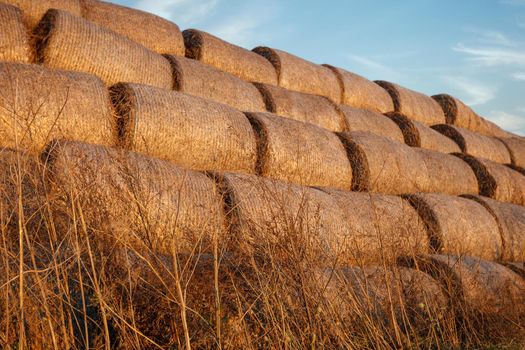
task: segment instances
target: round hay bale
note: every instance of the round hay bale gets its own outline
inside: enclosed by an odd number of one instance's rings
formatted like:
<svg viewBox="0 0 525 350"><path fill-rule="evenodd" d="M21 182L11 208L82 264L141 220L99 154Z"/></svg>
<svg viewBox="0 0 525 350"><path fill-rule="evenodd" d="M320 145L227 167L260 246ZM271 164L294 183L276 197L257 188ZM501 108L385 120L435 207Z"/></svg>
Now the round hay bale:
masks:
<svg viewBox="0 0 525 350"><path fill-rule="evenodd" d="M477 158L464 154L453 154L467 162L474 172L478 180L479 190L479 194L503 202L525 205L525 176L507 166L482 158Z"/></svg>
<svg viewBox="0 0 525 350"><path fill-rule="evenodd" d="M500 138L500 142L501 140L507 148L510 154L511 158L511 164L518 167L525 168L525 139L517 137L512 137L510 138L506 137L504 138Z"/></svg>
<svg viewBox="0 0 525 350"><path fill-rule="evenodd" d="M352 107L366 109L378 112L379 113L385 113L393 111L394 107L392 99L386 91L373 82L361 76L343 69L328 65L323 65L332 70L338 79L342 87L342 94L341 103Z"/></svg>
<svg viewBox="0 0 525 350"><path fill-rule="evenodd" d="M354 108L349 106L341 105L338 108L344 113L347 129L350 131L367 131L377 135L383 136L399 142L404 142L404 136L399 127L387 117L379 113L370 110Z"/></svg>
<svg viewBox="0 0 525 350"><path fill-rule="evenodd" d="M466 153L473 156L488 159L498 163L507 164L511 163L510 153L503 142L496 138L486 136L472 132L468 130L445 124L431 126L433 129L455 141L460 148L462 152Z"/></svg>
<svg viewBox="0 0 525 350"><path fill-rule="evenodd" d="M267 111L276 114L305 122L311 123L332 131L343 131L346 127L343 114L334 103L325 97L298 92L275 86L263 84L255 83L255 87L259 90L264 99Z"/></svg>
<svg viewBox="0 0 525 350"><path fill-rule="evenodd" d="M247 49L234 45L208 33L194 29L188 29L183 32L185 47L186 45L186 57L197 60L234 75L246 81L277 85L277 72L271 63L263 57Z"/></svg>
<svg viewBox="0 0 525 350"><path fill-rule="evenodd" d="M29 28L31 29L35 27L49 9L56 9L66 11L77 16L81 16L82 9L81 8L80 0L2 0L2 2L13 5L21 9Z"/></svg>
<svg viewBox="0 0 525 350"><path fill-rule="evenodd" d="M439 104L429 96L423 94L398 85L396 84L384 81L374 81L380 86L384 88L390 95L394 103L394 110L406 116L411 119L424 123L426 125L432 125L445 123L445 116L443 111Z"/></svg>
<svg viewBox="0 0 525 350"><path fill-rule="evenodd" d="M385 114L390 118L399 126L403 134L405 143L410 146L415 147L419 147L443 153L450 153L461 152L461 150L457 144L452 140L422 123L411 120L402 114L395 112Z"/></svg>
<svg viewBox="0 0 525 350"><path fill-rule="evenodd" d="M248 120L243 113L231 107L208 100L178 92L137 84L122 83L113 86L110 90L115 109L119 118L120 142L123 147L152 156L169 161L180 166L197 170L212 170L254 173L257 157L256 152L257 147L254 133Z"/></svg>
<svg viewBox="0 0 525 350"><path fill-rule="evenodd" d="M32 60L32 51L29 39L28 31L24 24L21 11L17 8L6 4L0 3L0 61L6 61L28 63Z"/></svg>
<svg viewBox="0 0 525 350"><path fill-rule="evenodd" d="M525 207L507 203L499 202L489 198L481 196L463 196L477 202L484 206L494 217L498 223L502 238L502 245L503 249L502 260L512 262L521 262L525 261Z"/></svg>
<svg viewBox="0 0 525 350"><path fill-rule="evenodd" d="M504 265L515 273L522 277L524 280L525 278L525 263L521 262L508 262L504 264Z"/></svg>
<svg viewBox="0 0 525 350"><path fill-rule="evenodd" d="M258 54L266 58L275 68L278 78L278 86L295 91L327 97L332 101L337 103L341 102L342 89L337 77L329 68L313 63L296 56L283 51L266 47L258 47L252 50Z"/></svg>
<svg viewBox="0 0 525 350"><path fill-rule="evenodd" d="M391 263L401 256L414 256L420 254L428 254L430 246L425 226L418 214L409 204L400 197L369 193L341 191L329 189L322 189L334 198L345 213L345 220L350 226L352 234L347 238L348 242L344 243L351 246L352 264L363 266L374 264Z"/></svg>
<svg viewBox="0 0 525 350"><path fill-rule="evenodd" d="M440 194L412 194L403 196L417 211L425 223L428 231L432 249L436 254L467 255L490 260L497 260L501 258L502 252L502 240L498 224L492 215L480 204L465 198Z"/></svg>
<svg viewBox="0 0 525 350"><path fill-rule="evenodd" d="M43 149L47 142L55 138L63 138L107 145L114 145L116 141L115 125L107 90L101 80L91 75L81 73L48 69L41 66L13 63L0 63L0 145L4 147L22 148L38 153Z"/></svg>
<svg viewBox="0 0 525 350"><path fill-rule="evenodd" d="M195 249L208 250L213 239L220 236L224 227L222 202L220 194L216 190L213 181L203 174L176 167L166 162L125 151L77 142L57 141L49 145L41 157L48 169L47 182L57 197L63 198L65 213L70 215L71 206L81 208L88 230L95 232L101 237L105 235L110 239L120 245L134 245L166 252L170 250L172 244L177 243L177 253L190 253Z"/></svg>
<svg viewBox="0 0 525 350"><path fill-rule="evenodd" d="M38 62L50 67L85 72L99 76L108 86L120 82L128 82L141 83L169 89L173 87L172 71L169 62L162 56L123 36L89 21L60 10L51 9L45 15L34 31L36 38L36 53Z"/></svg>
<svg viewBox="0 0 525 350"><path fill-rule="evenodd" d="M339 139L334 133L314 125L267 113L249 113L247 114L258 137L258 152L257 171L258 175L266 176L306 186L324 186L345 189L350 189L352 185L352 170L343 145Z"/></svg>
<svg viewBox="0 0 525 350"><path fill-rule="evenodd" d="M130 8L98 0L80 0L82 7L82 14L84 18L101 26L127 37L151 50L161 54L171 54L184 56L185 48L182 34L178 26L174 23L153 14Z"/></svg>
<svg viewBox="0 0 525 350"><path fill-rule="evenodd" d="M262 112L266 111L266 107L263 98L257 89L250 83L246 82L235 76L211 66L192 59L170 55L165 55L172 67L175 90L226 104L242 111L257 112Z"/></svg>

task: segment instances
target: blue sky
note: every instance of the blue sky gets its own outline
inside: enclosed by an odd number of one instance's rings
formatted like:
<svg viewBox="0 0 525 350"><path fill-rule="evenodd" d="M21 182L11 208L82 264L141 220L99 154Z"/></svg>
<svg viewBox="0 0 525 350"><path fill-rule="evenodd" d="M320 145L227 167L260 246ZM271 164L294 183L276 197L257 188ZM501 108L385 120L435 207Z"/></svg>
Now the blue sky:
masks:
<svg viewBox="0 0 525 350"><path fill-rule="evenodd" d="M525 0L344 0L322 1L300 0L113 0L114 2L152 12L175 22L183 29L195 28L207 31L231 42L250 49L260 44L281 49L318 63L330 63L373 79L389 80L430 95L445 92L458 97L471 106L480 114L494 121L506 129L525 135Z"/></svg>

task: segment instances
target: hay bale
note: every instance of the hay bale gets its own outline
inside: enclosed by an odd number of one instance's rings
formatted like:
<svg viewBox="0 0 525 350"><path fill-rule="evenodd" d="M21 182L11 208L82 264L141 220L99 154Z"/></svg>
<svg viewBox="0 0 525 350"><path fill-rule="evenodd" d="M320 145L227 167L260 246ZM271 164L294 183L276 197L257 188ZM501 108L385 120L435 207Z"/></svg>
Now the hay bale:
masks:
<svg viewBox="0 0 525 350"><path fill-rule="evenodd" d="M394 103L394 110L406 116L411 119L424 123L426 125L432 125L445 123L445 116L443 111L438 103L430 97L421 93L409 89L390 82L382 81L376 81L376 83L385 89L390 95Z"/></svg>
<svg viewBox="0 0 525 350"><path fill-rule="evenodd" d="M119 245L134 245L145 248L157 249L161 252L171 251L171 245L176 242L179 253L191 253L194 248L206 250L214 239L220 236L223 228L223 210L221 198L215 188L213 181L204 175L193 171L182 169L160 160L121 150L77 142L59 141L49 145L41 157L48 169L47 180L53 194L63 200L66 214L72 215L70 208L73 204L81 208L88 230L97 234L97 239L108 239Z"/></svg>
<svg viewBox="0 0 525 350"><path fill-rule="evenodd" d="M301 58L283 51L266 47L258 47L252 50L258 54L266 58L275 68L278 78L278 85L284 88L305 93L323 96L328 98L332 101L337 103L341 102L342 89L336 75L328 68L305 60Z"/></svg>
<svg viewBox="0 0 525 350"><path fill-rule="evenodd" d="M17 8L6 4L0 3L0 61L8 61L25 63L29 63L32 58L32 50L30 45L28 32L24 24L21 11Z"/></svg>
<svg viewBox="0 0 525 350"><path fill-rule="evenodd" d="M429 254L429 243L425 226L415 210L405 201L401 197L369 193L341 191L330 189L324 189L325 192L329 193L343 210L345 215L345 220L350 226L352 234L348 238L346 244L351 246L352 261L357 265L362 266L373 264L381 264L385 261L391 263L401 256L412 256L420 254Z"/></svg>
<svg viewBox="0 0 525 350"><path fill-rule="evenodd" d="M507 137L503 138L498 139L505 144L510 154L511 160L511 164L518 167L525 168L525 139L518 137Z"/></svg>
<svg viewBox="0 0 525 350"><path fill-rule="evenodd" d="M490 260L499 260L502 254L502 241L498 225L493 216L480 204L465 198L440 194L412 194L403 196L417 211L427 226L428 234L433 252L440 254L467 255Z"/></svg>
<svg viewBox="0 0 525 350"><path fill-rule="evenodd" d="M466 106L463 102L456 98L447 94L438 94L431 97L438 102L444 111L446 119L446 123L488 136L501 137L509 136L507 132L503 130L495 124L483 118L473 111L470 107Z"/></svg>
<svg viewBox="0 0 525 350"><path fill-rule="evenodd" d="M56 9L66 11L77 16L81 16L81 7L80 0L2 0L2 2L13 5L21 9L29 28L34 28L49 9Z"/></svg>
<svg viewBox="0 0 525 350"><path fill-rule="evenodd" d="M504 264L505 266L524 279L525 279L525 263L521 262L517 263L518 262L509 262Z"/></svg>
<svg viewBox="0 0 525 350"><path fill-rule="evenodd" d="M343 114L334 103L325 97L302 93L275 86L263 84L255 83L255 87L259 90L264 99L267 111L276 114L305 122L311 123L332 131L343 131L346 127Z"/></svg>
<svg viewBox="0 0 525 350"><path fill-rule="evenodd" d="M35 65L12 63L0 63L0 146L27 149L33 152L39 153L47 142L55 138L63 138L107 145L113 145L116 141L116 136L113 117L108 93L103 83L97 78L87 74L49 69Z"/></svg>
<svg viewBox="0 0 525 350"><path fill-rule="evenodd" d="M349 106L341 105L338 108L344 113L347 129L350 131L367 131L377 135L383 136L399 142L404 142L404 136L399 127L387 117L379 113L370 110L354 108Z"/></svg>
<svg viewBox="0 0 525 350"><path fill-rule="evenodd" d="M234 75L246 81L262 83L274 85L278 84L276 71L272 64L263 57L247 49L234 45L208 33L194 29L188 29L183 32L185 47L186 45L186 57L197 60Z"/></svg>
<svg viewBox="0 0 525 350"><path fill-rule="evenodd" d="M385 114L396 123L403 133L405 143L410 146L415 147L419 147L443 153L450 153L461 152L460 148L454 141L422 123L411 120L402 114L395 112Z"/></svg>
<svg viewBox="0 0 525 350"><path fill-rule="evenodd" d="M172 67L174 86L175 90L201 97L229 105L242 111L258 112L262 112L266 110L264 101L258 90L250 83L246 82L235 76L211 66L192 59L170 55L165 55Z"/></svg>
<svg viewBox="0 0 525 350"><path fill-rule="evenodd" d="M435 130L455 141L460 148L462 152L466 153L473 156L488 159L498 163L507 164L511 163L510 153L503 142L496 138L486 136L472 132L468 130L445 124L431 126Z"/></svg>
<svg viewBox="0 0 525 350"><path fill-rule="evenodd" d="M464 196L467 198L474 200L484 206L494 217L498 223L501 232L503 252L502 256L502 260L510 262L521 262L525 261L525 209L523 206L500 202L494 200L483 196Z"/></svg>
<svg viewBox="0 0 525 350"><path fill-rule="evenodd" d="M98 0L80 0L82 7L82 14L84 18L101 26L127 37L151 50L161 54L171 54L184 56L185 49L182 34L178 26L174 23L153 14L130 8Z"/></svg>
<svg viewBox="0 0 525 350"><path fill-rule="evenodd" d="M464 154L453 154L467 162L474 172L478 180L479 190L479 194L503 202L525 205L525 176L509 167L500 164L483 158L477 158Z"/></svg>
<svg viewBox="0 0 525 350"><path fill-rule="evenodd" d="M257 146L254 133L248 120L242 113L231 107L208 100L178 92L137 84L120 83L110 89L112 100L119 118L120 142L121 146L151 156L166 160L183 167L199 170L217 170L252 173L255 171Z"/></svg>
<svg viewBox="0 0 525 350"><path fill-rule="evenodd" d="M60 10L51 9L45 15L39 25L35 28L37 61L51 67L90 73L99 76L108 86L120 82L128 82L141 83L169 89L173 88L173 83L170 64L164 57L123 36L89 21Z"/></svg>
<svg viewBox="0 0 525 350"><path fill-rule="evenodd" d="M257 174L274 178L306 186L324 186L345 189L350 189L352 184L352 170L343 145L339 139L334 133L314 125L267 113L251 113L247 114L258 137L258 155Z"/></svg>

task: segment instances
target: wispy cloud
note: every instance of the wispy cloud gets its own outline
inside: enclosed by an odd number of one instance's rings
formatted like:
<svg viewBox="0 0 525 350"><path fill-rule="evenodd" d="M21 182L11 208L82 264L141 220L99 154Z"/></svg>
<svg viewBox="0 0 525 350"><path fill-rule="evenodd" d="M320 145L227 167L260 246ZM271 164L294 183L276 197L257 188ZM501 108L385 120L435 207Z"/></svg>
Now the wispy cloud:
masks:
<svg viewBox="0 0 525 350"><path fill-rule="evenodd" d="M515 47L519 46L519 42L516 41L510 38L505 34L499 31L482 29L477 28L473 27L469 27L465 28L466 32L476 35L476 41L482 44L487 45L505 46L510 47Z"/></svg>
<svg viewBox="0 0 525 350"><path fill-rule="evenodd" d="M525 135L525 115L521 115L507 112L503 111L491 111L488 115L488 119L494 122L504 129L521 135Z"/></svg>
<svg viewBox="0 0 525 350"><path fill-rule="evenodd" d="M479 82L464 77L452 76L446 76L441 79L452 88L457 90L462 98L466 104L471 106L480 105L484 104L494 99L497 92L497 88L493 86L489 86Z"/></svg>
<svg viewBox="0 0 525 350"><path fill-rule="evenodd" d="M452 50L469 55L468 60L477 64L484 66L513 65L525 66L525 51L521 50L512 50L495 47L471 47L460 43L454 46Z"/></svg>
<svg viewBox="0 0 525 350"><path fill-rule="evenodd" d="M174 20L180 25L184 27L194 25L199 23L205 19L215 7L219 4L219 0L165 0L161 1L139 0L134 5L136 8L156 14L162 17Z"/></svg>
<svg viewBox="0 0 525 350"><path fill-rule="evenodd" d="M346 56L348 59L357 64L369 72L373 79L398 80L401 76L401 74L395 70L380 62L360 55L350 54Z"/></svg>
<svg viewBox="0 0 525 350"><path fill-rule="evenodd" d="M516 72L512 74L512 78L516 80L523 81L525 81L525 72Z"/></svg>

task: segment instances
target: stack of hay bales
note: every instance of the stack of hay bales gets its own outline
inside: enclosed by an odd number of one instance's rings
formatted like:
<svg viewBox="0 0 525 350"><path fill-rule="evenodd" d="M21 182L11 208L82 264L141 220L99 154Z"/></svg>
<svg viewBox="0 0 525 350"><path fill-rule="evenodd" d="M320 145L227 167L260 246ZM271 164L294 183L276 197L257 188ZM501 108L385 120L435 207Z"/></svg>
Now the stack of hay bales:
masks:
<svg viewBox="0 0 525 350"><path fill-rule="evenodd" d="M310 62L289 53L279 50L266 47L258 47L252 50L267 59L275 68L278 78L278 85L284 88L309 94L324 96L337 103L341 102L341 87L337 77L329 68Z"/></svg>
<svg viewBox="0 0 525 350"><path fill-rule="evenodd" d="M445 116L443 111L438 103L430 97L421 93L409 89L390 82L382 81L376 81L376 83L385 89L390 95L394 103L394 110L406 116L411 119L421 122L429 126L439 124L445 123Z"/></svg>
<svg viewBox="0 0 525 350"><path fill-rule="evenodd" d="M65 11L50 9L35 29L37 61L50 67L85 72L99 76L108 86L122 81L146 84L169 89L173 88L172 72L169 62L164 57L125 37L101 26Z"/></svg>
<svg viewBox="0 0 525 350"><path fill-rule="evenodd" d="M503 142L509 151L511 158L511 164L516 167L521 168L525 168L525 141L523 138L515 137L506 137L498 139Z"/></svg>
<svg viewBox="0 0 525 350"><path fill-rule="evenodd" d="M6 4L0 3L0 61L7 61L29 63L32 57L32 52L29 40L28 32L24 24L21 11L17 8Z"/></svg>
<svg viewBox="0 0 525 350"><path fill-rule="evenodd" d="M82 10L80 0L2 0L2 2L14 5L21 9L25 17L25 19L30 29L34 28L49 9L56 9L68 12L76 16L81 16Z"/></svg>
<svg viewBox="0 0 525 350"><path fill-rule="evenodd" d="M404 196L417 211L426 224L432 247L435 253L462 256L474 256L489 260L499 260L502 255L502 241L498 224L493 216L480 204L465 198L440 194L415 194Z"/></svg>
<svg viewBox="0 0 525 350"><path fill-rule="evenodd" d="M82 7L82 16L88 20L117 33L123 35L153 51L162 54L171 54L183 56L185 51L184 43L180 29L177 25L163 18L138 10L98 0L80 0Z"/></svg>
<svg viewBox="0 0 525 350"><path fill-rule="evenodd" d="M234 75L246 81L274 85L278 84L276 71L271 63L263 57L253 52L225 41L208 33L194 29L188 29L183 32L185 47L186 45L186 57L197 60Z"/></svg>
<svg viewBox="0 0 525 350"><path fill-rule="evenodd" d="M275 86L257 83L253 84L258 88L264 99L267 111L276 114L305 122L311 123L332 131L343 131L346 127L343 114L334 103L325 97L298 92Z"/></svg>
<svg viewBox="0 0 525 350"><path fill-rule="evenodd" d="M0 63L0 146L5 147L23 148L37 153L41 151L47 142L55 138L63 138L107 145L113 145L117 142L112 111L107 90L102 82L97 77L82 73L48 69L40 66L14 63Z"/></svg>
<svg viewBox="0 0 525 350"><path fill-rule="evenodd" d="M229 106L194 96L144 85L120 83L111 88L111 98L118 116L121 145L132 150L172 162L183 167L199 170L214 170L251 173L255 171L257 146L254 133L248 120L243 113Z"/></svg>
<svg viewBox="0 0 525 350"><path fill-rule="evenodd" d="M212 66L200 62L196 60L170 55L165 55L171 65L175 90L212 100L229 105L242 111L261 112L266 110L264 102L262 97L258 90L251 84L229 73L220 70Z"/></svg>
<svg viewBox="0 0 525 350"><path fill-rule="evenodd" d="M384 115L367 109L360 109L344 105L340 105L339 108L345 116L346 126L349 131L367 131L377 135L384 136L399 142L404 142L405 140L404 136L400 129L394 122Z"/></svg>

